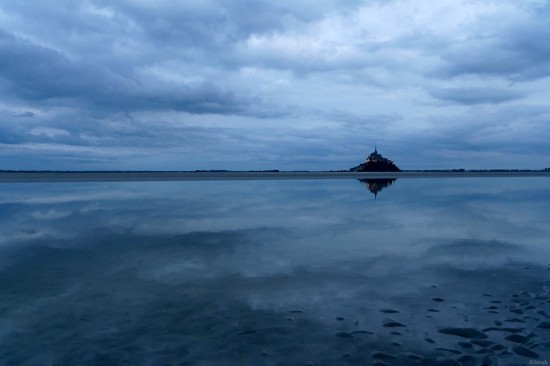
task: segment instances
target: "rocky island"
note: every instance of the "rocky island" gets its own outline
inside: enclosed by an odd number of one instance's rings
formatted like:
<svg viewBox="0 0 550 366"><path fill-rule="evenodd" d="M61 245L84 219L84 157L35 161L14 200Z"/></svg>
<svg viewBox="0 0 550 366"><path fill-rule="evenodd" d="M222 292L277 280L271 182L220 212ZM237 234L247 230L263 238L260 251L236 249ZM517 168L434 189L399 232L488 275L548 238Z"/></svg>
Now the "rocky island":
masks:
<svg viewBox="0 0 550 366"><path fill-rule="evenodd" d="M375 150L367 158L364 163L350 169L348 170L351 172L399 172L400 170L392 161L384 157L378 153L375 146Z"/></svg>

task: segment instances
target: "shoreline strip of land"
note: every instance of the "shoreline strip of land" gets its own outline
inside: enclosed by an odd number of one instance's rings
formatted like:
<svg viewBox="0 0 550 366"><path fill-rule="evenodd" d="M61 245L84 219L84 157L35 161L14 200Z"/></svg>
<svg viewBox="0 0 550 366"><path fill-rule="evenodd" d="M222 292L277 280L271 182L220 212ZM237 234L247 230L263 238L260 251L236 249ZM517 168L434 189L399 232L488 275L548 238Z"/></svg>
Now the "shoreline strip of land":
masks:
<svg viewBox="0 0 550 366"><path fill-rule="evenodd" d="M457 178L524 177L550 177L550 171L468 171L464 172L448 171L428 171L382 172L328 172L324 171L298 172L273 171L265 172L261 171L255 172L233 172L229 171L217 172L182 172L126 171L106 172L90 171L68 172L42 171L36 172L2 171L0 175L0 183L29 183L62 182L120 182L143 181L198 181L221 180L297 180L320 179L371 179L414 178Z"/></svg>

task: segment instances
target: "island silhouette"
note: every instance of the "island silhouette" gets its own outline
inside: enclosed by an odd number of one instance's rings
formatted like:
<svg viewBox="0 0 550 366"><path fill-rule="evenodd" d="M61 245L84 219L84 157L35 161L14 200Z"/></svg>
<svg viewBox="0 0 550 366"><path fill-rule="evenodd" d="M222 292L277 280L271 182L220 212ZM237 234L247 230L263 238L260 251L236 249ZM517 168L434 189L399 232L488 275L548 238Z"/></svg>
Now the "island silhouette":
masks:
<svg viewBox="0 0 550 366"><path fill-rule="evenodd" d="M401 170L390 160L386 158L379 154L375 146L375 150L366 158L364 163L350 169L348 170L351 172L400 172Z"/></svg>

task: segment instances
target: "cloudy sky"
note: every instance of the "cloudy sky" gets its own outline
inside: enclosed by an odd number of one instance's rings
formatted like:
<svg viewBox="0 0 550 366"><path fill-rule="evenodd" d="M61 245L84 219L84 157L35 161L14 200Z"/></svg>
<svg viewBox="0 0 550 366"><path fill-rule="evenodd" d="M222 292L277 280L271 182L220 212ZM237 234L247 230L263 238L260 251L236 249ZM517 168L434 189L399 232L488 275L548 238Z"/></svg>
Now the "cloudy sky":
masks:
<svg viewBox="0 0 550 366"><path fill-rule="evenodd" d="M40 1L0 0L0 169L105 169L134 170L256 169L307 170L346 169L361 162L374 146L404 169L443 168L542 168L550 166L550 2L543 0L443 1L277 0L188 0L180 2L152 0L76 0Z"/></svg>

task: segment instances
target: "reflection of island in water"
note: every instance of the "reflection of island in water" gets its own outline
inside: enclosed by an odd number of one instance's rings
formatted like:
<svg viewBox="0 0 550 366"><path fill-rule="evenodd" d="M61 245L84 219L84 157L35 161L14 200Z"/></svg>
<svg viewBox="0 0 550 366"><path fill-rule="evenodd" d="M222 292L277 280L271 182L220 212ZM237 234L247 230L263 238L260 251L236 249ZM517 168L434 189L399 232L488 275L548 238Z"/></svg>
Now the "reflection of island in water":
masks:
<svg viewBox="0 0 550 366"><path fill-rule="evenodd" d="M364 183L368 190L374 194L376 200L377 193L386 188L392 185L396 179L397 178L382 178L378 179L360 179L359 182Z"/></svg>

